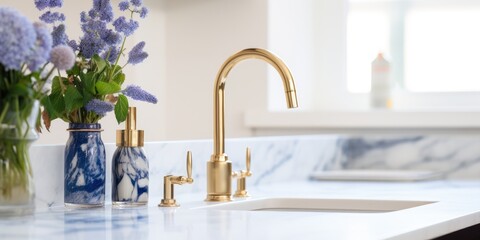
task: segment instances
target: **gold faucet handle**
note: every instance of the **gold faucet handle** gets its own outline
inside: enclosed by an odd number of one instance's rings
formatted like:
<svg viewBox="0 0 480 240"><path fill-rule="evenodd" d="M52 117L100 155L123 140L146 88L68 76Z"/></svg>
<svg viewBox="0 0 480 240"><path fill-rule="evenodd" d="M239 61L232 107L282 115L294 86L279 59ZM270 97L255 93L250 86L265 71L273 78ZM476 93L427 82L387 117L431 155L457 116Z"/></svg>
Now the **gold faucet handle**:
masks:
<svg viewBox="0 0 480 240"><path fill-rule="evenodd" d="M232 177L237 179L237 189L234 195L234 197L242 198L246 197L250 197L249 196L246 189L246 178L251 176L252 172L250 171L251 165L251 153L250 148L247 147L246 152L246 170L242 170L237 172L232 172Z"/></svg>
<svg viewBox="0 0 480 240"><path fill-rule="evenodd" d="M191 151L187 151L187 158L186 163L187 161L186 165L187 169L187 180L186 178L187 183L191 183L193 182L192 173L192 155Z"/></svg>
<svg viewBox="0 0 480 240"><path fill-rule="evenodd" d="M180 206L176 203L176 201L174 197L174 184L181 185L186 183L189 184L193 183L192 172L192 155L191 151L187 151L186 167L187 169L187 177L181 176L176 176L170 175L164 176L164 196L161 202L158 206L161 207L176 207Z"/></svg>
<svg viewBox="0 0 480 240"><path fill-rule="evenodd" d="M251 176L250 168L251 164L251 151L249 147L247 147L246 150L246 170L249 175L247 176Z"/></svg>
<svg viewBox="0 0 480 240"><path fill-rule="evenodd" d="M242 170L237 172L233 172L232 175L232 177L239 179L242 178L250 177L252 174L251 170L250 172L251 166L251 151L249 147L247 147L246 150L246 170Z"/></svg>

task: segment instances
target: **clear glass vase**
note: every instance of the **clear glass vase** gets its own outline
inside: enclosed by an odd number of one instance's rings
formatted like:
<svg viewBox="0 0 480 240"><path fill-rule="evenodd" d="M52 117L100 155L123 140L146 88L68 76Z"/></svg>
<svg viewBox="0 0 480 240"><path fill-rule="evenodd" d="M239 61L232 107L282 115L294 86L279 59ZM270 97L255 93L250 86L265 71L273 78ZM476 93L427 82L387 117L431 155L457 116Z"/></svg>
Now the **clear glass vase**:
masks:
<svg viewBox="0 0 480 240"><path fill-rule="evenodd" d="M29 147L38 137L35 127L39 114L39 101L33 101L29 103L23 103L22 107L18 104L5 105L0 114L0 217L7 216L13 216L31 214L34 210L35 191L32 170L29 155Z"/></svg>

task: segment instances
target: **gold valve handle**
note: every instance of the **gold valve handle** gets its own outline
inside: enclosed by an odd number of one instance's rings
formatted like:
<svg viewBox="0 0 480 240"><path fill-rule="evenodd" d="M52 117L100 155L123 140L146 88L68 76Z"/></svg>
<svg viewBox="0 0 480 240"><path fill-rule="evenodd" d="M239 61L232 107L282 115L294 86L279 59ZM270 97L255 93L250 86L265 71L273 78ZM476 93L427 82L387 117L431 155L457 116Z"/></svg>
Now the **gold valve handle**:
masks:
<svg viewBox="0 0 480 240"><path fill-rule="evenodd" d="M249 147L247 147L246 150L246 171L249 172L250 172L251 158L251 151Z"/></svg>
<svg viewBox="0 0 480 240"><path fill-rule="evenodd" d="M249 197L249 196L246 189L246 178L251 176L252 172L250 171L251 167L251 151L249 147L247 147L246 150L246 170L242 170L237 172L232 172L232 177L237 179L237 189L234 195L234 197L241 198Z"/></svg>
<svg viewBox="0 0 480 240"><path fill-rule="evenodd" d="M187 151L186 167L187 169L187 177L182 176L178 176L168 175L164 177L164 197L161 201L159 205L159 207L176 207L180 206L176 203L176 201L174 197L174 185L176 184L178 185L189 184L193 183L194 179L192 177L192 155L191 151Z"/></svg>
<svg viewBox="0 0 480 240"><path fill-rule="evenodd" d="M191 151L187 151L187 179L188 179L187 181L191 179L192 179L193 182L192 175L192 155Z"/></svg>

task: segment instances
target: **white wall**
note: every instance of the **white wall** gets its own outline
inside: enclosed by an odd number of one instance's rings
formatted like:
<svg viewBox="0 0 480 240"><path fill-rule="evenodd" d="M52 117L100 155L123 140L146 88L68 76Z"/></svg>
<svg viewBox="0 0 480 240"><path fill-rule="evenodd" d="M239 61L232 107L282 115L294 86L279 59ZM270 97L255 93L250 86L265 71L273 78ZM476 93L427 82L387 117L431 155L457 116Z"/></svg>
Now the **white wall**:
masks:
<svg viewBox="0 0 480 240"><path fill-rule="evenodd" d="M260 47L265 48L267 44L267 0L245 0L241 1L229 0L168 0L167 5L167 27L166 31L167 53L167 139L181 139L212 138L213 112L213 90L214 82L217 72L222 64L229 56L242 49L252 47ZM257 60L252 60L239 64L231 73L226 84L226 137L232 137L251 136L251 131L244 127L243 114L246 109L266 109L267 93L267 64Z"/></svg>

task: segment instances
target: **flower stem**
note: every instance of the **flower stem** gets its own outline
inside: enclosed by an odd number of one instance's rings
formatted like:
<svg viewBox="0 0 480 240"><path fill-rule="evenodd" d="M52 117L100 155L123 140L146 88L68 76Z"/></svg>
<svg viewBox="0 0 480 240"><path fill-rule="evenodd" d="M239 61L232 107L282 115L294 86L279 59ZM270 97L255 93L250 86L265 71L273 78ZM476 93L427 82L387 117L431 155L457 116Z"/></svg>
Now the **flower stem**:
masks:
<svg viewBox="0 0 480 240"><path fill-rule="evenodd" d="M61 76L60 70L57 69L58 76L59 80L59 83L61 87L61 91L62 95L65 93L66 89L65 84L64 86L63 80Z"/></svg>
<svg viewBox="0 0 480 240"><path fill-rule="evenodd" d="M124 48L126 40L126 38L128 37L124 36L120 50L120 53L119 53L115 62L110 73L108 74L109 78L108 79L108 83L109 81L110 83L113 78L113 74L115 69L124 50Z"/></svg>

